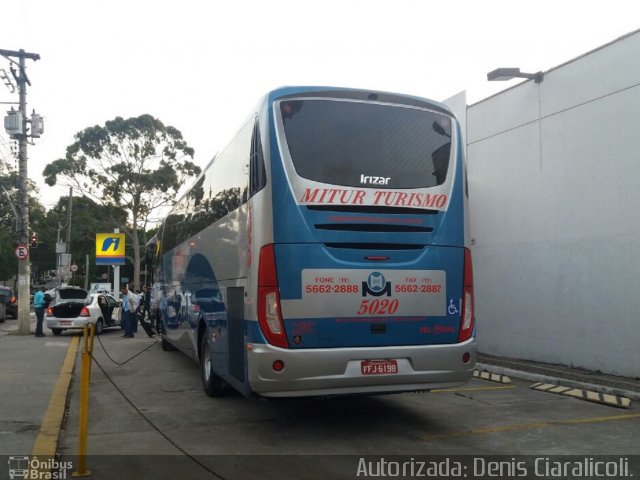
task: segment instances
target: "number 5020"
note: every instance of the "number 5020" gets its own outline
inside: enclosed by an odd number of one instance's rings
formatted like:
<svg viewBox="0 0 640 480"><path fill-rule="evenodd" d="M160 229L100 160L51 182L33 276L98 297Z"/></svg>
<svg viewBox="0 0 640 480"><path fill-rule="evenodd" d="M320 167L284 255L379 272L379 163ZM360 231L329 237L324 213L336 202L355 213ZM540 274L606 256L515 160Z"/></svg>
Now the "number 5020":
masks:
<svg viewBox="0 0 640 480"><path fill-rule="evenodd" d="M391 300L387 299L377 300L379 299L371 300L366 299L362 301L360 307L357 313L359 315L366 315L364 314L375 315L394 314L398 310L399 306L399 300L395 299Z"/></svg>

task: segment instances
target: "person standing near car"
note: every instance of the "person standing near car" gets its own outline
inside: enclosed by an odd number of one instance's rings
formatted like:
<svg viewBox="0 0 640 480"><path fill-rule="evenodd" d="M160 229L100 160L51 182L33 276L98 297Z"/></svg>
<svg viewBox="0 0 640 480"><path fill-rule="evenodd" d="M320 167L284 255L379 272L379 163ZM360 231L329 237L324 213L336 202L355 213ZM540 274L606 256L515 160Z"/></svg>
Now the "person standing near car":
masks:
<svg viewBox="0 0 640 480"><path fill-rule="evenodd" d="M41 285L39 290L34 294L34 301L33 299L34 309L37 321L35 333L35 337L44 337L43 329L44 311L46 304L45 295L44 293L46 289L46 285Z"/></svg>
<svg viewBox="0 0 640 480"><path fill-rule="evenodd" d="M121 288L122 315L122 323L124 330L123 337L128 338L132 338L133 334L132 329L130 325L131 321L130 319L131 313L129 300L128 295L128 290L126 285L123 285Z"/></svg>
<svg viewBox="0 0 640 480"><path fill-rule="evenodd" d="M150 286L146 285L145 285L143 289L143 311L142 315L143 319L146 317L151 321L150 303L151 291L151 290Z"/></svg>
<svg viewBox="0 0 640 480"><path fill-rule="evenodd" d="M134 338L134 322L136 322L135 312L136 312L138 305L138 296L136 295L125 285L121 288L122 299L123 317L124 328L125 332L123 337L128 338Z"/></svg>

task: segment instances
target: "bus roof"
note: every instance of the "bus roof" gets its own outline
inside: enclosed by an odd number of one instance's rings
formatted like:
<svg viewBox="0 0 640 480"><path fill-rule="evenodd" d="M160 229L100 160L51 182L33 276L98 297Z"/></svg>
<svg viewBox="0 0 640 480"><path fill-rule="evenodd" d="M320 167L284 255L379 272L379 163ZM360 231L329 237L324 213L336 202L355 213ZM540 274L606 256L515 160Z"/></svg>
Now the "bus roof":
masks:
<svg viewBox="0 0 640 480"><path fill-rule="evenodd" d="M430 99L404 94L372 90L358 89L338 87L316 86L284 86L273 90L267 94L269 101L272 101L290 96L298 96L302 94L314 97L324 97L369 100L428 108L439 111L448 115L455 116L451 109L443 103Z"/></svg>

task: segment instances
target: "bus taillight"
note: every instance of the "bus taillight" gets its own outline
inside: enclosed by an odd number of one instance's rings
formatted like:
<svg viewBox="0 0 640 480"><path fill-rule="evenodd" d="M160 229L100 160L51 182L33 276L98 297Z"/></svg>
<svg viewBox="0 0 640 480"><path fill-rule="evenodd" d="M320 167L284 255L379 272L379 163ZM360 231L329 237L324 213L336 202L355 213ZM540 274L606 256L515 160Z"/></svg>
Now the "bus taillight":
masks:
<svg viewBox="0 0 640 480"><path fill-rule="evenodd" d="M458 339L458 343L463 342L471 338L474 327L474 307L473 284L473 274L471 253L469 249L465 248L464 251L464 271L463 288L462 307L460 329Z"/></svg>
<svg viewBox="0 0 640 480"><path fill-rule="evenodd" d="M273 244L263 246L260 252L258 275L258 321L261 329L268 342L273 345L284 348L288 348L288 342L286 336L282 319L275 262L275 257Z"/></svg>

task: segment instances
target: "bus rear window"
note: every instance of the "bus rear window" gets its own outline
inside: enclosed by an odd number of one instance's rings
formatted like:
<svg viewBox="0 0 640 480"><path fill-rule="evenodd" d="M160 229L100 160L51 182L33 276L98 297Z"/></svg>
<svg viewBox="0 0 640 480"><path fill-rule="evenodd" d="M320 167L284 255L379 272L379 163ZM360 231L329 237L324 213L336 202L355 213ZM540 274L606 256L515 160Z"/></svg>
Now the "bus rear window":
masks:
<svg viewBox="0 0 640 480"><path fill-rule="evenodd" d="M280 108L287 146L297 174L306 179L335 185L401 189L426 188L440 185L445 181L449 165L451 146L451 119L444 115L427 110L382 104L319 99L282 101Z"/></svg>

